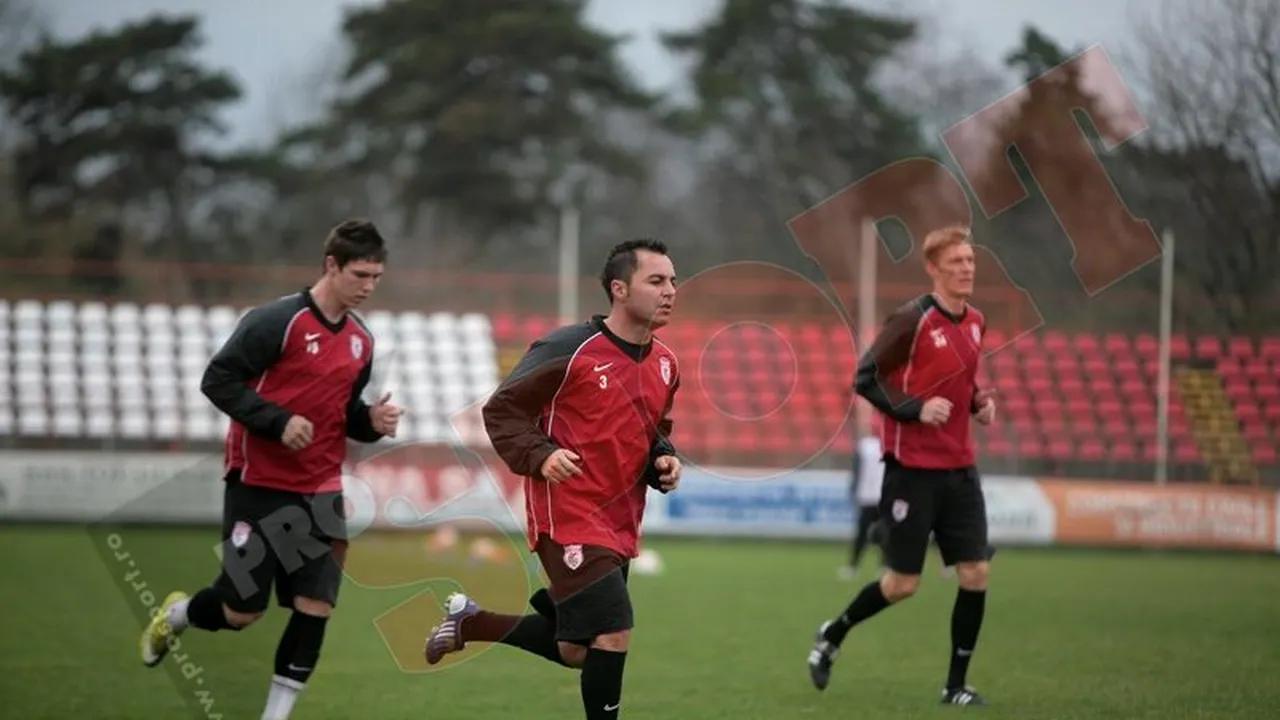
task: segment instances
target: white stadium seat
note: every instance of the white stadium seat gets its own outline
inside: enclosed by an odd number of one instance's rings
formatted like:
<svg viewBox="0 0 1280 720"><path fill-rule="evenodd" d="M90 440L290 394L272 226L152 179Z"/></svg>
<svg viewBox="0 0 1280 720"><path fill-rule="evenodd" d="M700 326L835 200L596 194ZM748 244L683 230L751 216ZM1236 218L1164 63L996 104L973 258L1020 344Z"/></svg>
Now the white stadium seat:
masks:
<svg viewBox="0 0 1280 720"><path fill-rule="evenodd" d="M88 436L94 438L106 438L114 436L115 430L114 414L110 410L104 409L91 409L86 419L85 430Z"/></svg>
<svg viewBox="0 0 1280 720"><path fill-rule="evenodd" d="M49 428L48 416L44 407L25 407L19 409L18 428L19 434L27 436L42 436L47 435Z"/></svg>
<svg viewBox="0 0 1280 720"><path fill-rule="evenodd" d="M54 413L52 430L54 435L60 437L77 437L83 435L83 423L79 410L72 408L56 408Z"/></svg>
<svg viewBox="0 0 1280 720"><path fill-rule="evenodd" d="M104 303L98 302L88 302L80 305L78 312L78 324L82 332L94 328L101 328L106 326L110 316L108 308Z"/></svg>
<svg viewBox="0 0 1280 720"><path fill-rule="evenodd" d="M136 329L140 327L140 312L136 304L127 303L119 303L113 306L110 311L110 325L117 332L123 329Z"/></svg>
<svg viewBox="0 0 1280 720"><path fill-rule="evenodd" d="M210 357L220 348L246 310L227 305L215 306L89 302L0 301L0 432L28 436L185 440L213 443L223 439L229 422L200 392L199 384ZM376 354L370 396L387 389L413 413L404 422L401 440L456 441L459 432L450 426L450 416L475 406L499 381L496 347L489 318L483 314L376 310L362 315L375 337ZM474 417L460 419L462 437L471 440L480 429Z"/></svg>

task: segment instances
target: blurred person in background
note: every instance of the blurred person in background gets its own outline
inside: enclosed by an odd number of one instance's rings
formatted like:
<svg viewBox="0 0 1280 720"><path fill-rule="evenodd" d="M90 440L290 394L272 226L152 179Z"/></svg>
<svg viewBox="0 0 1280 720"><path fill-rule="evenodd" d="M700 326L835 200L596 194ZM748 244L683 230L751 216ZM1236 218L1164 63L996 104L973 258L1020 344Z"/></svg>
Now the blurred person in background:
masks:
<svg viewBox="0 0 1280 720"><path fill-rule="evenodd" d="M838 575L842 580L850 580L856 577L859 571L862 558L869 544L875 544L880 550L880 565L884 566L883 543L883 529L880 522L881 518L880 504L884 470L881 442L873 427L873 432L859 439L853 469L852 495L857 508L857 517L853 537L850 563L840 568Z"/></svg>

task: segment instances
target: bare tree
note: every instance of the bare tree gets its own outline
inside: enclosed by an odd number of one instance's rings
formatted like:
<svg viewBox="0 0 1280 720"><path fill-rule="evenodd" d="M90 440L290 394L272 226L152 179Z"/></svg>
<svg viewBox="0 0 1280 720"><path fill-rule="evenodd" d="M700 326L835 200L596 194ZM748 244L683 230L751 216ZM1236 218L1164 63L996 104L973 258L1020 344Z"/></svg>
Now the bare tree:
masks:
<svg viewBox="0 0 1280 720"><path fill-rule="evenodd" d="M924 14L917 19L917 38L895 57L895 62L886 68L882 80L895 88L895 96L902 105L920 119L925 137L935 144L941 145L940 136L945 129L995 101L1011 89L1014 78L1005 68L994 66L983 58L972 39L958 36L933 14Z"/></svg>
<svg viewBox="0 0 1280 720"><path fill-rule="evenodd" d="M1136 52L1126 59L1137 82L1134 89L1150 126L1140 174L1155 200L1165 208L1179 238L1178 278L1195 289L1229 331L1256 334L1275 321L1275 278L1280 276L1280 5L1273 0L1222 0L1213 4L1191 0L1170 0L1151 13L1135 18Z"/></svg>

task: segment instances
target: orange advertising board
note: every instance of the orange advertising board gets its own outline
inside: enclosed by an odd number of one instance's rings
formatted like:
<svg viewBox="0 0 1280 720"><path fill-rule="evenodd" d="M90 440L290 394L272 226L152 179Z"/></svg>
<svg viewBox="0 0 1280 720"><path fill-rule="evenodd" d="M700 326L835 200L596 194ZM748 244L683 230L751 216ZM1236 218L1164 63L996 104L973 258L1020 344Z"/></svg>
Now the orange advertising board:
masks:
<svg viewBox="0 0 1280 720"><path fill-rule="evenodd" d="M1053 509L1055 543L1066 545L1108 545L1149 547L1222 549L1277 552L1280 548L1277 535L1277 494L1275 490L1207 485L1123 483L1040 478L1037 485Z"/></svg>

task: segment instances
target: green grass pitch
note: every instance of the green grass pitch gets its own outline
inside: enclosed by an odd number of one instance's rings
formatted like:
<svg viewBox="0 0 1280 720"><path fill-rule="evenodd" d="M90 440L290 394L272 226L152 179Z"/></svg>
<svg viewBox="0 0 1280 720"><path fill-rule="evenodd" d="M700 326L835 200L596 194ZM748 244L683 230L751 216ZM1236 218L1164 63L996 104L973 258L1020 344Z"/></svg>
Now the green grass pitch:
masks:
<svg viewBox="0 0 1280 720"><path fill-rule="evenodd" d="M956 586L929 566L920 595L852 632L825 694L810 687L804 664L817 623L838 612L861 583L839 582L834 571L846 554L843 545L653 540L668 566L662 575L633 578L638 625L627 667L622 716L636 720L776 720L853 717L892 720L944 717L957 712L1010 720L1262 720L1280 716L1280 565L1273 557L1005 549L996 558L987 618L970 678L994 703L985 709L936 706L947 657L949 612ZM0 693L6 717L128 719L199 717L258 718L268 685L275 643L287 614L276 608L247 633L187 633L181 648L159 669L143 669L135 649L146 603L177 587L191 591L213 579L215 529L124 529L23 525L2 528ZM363 536L352 549L351 571L317 671L293 714L298 720L464 718L581 718L576 674L507 647L475 648L429 671L419 657L424 633L439 614L435 598L461 585L498 610L519 611L533 581L517 559L480 565L427 552L419 534Z"/></svg>

